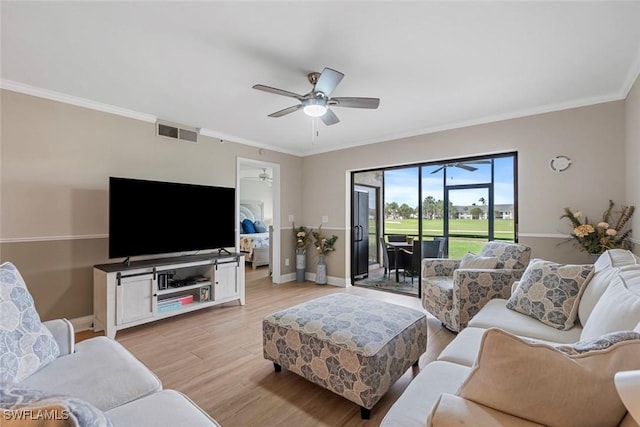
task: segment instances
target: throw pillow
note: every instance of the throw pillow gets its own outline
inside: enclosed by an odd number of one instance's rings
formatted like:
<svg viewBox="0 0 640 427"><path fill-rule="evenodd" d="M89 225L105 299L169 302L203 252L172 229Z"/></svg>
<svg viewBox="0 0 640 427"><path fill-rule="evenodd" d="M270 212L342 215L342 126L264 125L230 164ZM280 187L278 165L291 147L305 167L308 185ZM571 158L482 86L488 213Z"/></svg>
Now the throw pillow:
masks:
<svg viewBox="0 0 640 427"><path fill-rule="evenodd" d="M581 334L581 339L587 339L611 332L622 330L632 330L640 321L640 266L630 266L622 267L618 275L606 289L594 307L587 321L583 326L583 330Z"/></svg>
<svg viewBox="0 0 640 427"><path fill-rule="evenodd" d="M462 258L459 268L464 269L495 269L498 262L499 261L497 257L485 257L476 255L469 252Z"/></svg>
<svg viewBox="0 0 640 427"><path fill-rule="evenodd" d="M567 330L573 327L577 316L580 297L585 287L588 283L593 273L593 264L577 265L565 265L534 258L528 265L520 280L520 284L507 302L506 307L521 313L526 314L548 325L561 330Z"/></svg>
<svg viewBox="0 0 640 427"><path fill-rule="evenodd" d="M261 221L260 220L256 220L254 223L254 227L257 233L263 233L267 232L267 228L265 224Z"/></svg>
<svg viewBox="0 0 640 427"><path fill-rule="evenodd" d="M244 219L242 223L243 224L243 228L245 232L245 234L252 234L256 233L256 231L253 222L249 219Z"/></svg>
<svg viewBox="0 0 640 427"><path fill-rule="evenodd" d="M550 427L580 427L617 426L625 414L626 410L615 388L614 377L617 371L640 369L640 358L636 357L640 349L640 333L628 332L602 337L591 343L579 343L569 350L567 346L558 348L542 343L530 342L495 327L484 332L476 362L471 372L458 391L458 395L491 408Z"/></svg>
<svg viewBox="0 0 640 427"><path fill-rule="evenodd" d="M102 427L111 427L112 424L102 411L85 401L74 397L63 395L49 394L39 390L26 389L8 386L0 389L0 408L6 411L2 416L2 426L8 427L43 426ZM32 420L32 425L27 421Z"/></svg>
<svg viewBox="0 0 640 427"><path fill-rule="evenodd" d="M21 275L11 262L0 264L0 383L19 383L59 356L60 352L57 344L51 333L41 322L32 298Z"/></svg>
<svg viewBox="0 0 640 427"><path fill-rule="evenodd" d="M581 297L579 305L578 318L583 326L587 323L588 319L591 314L593 309L607 288L619 273L620 268L632 265L637 265L638 261L634 254L627 250L621 249L610 249L603 253L594 264L594 274Z"/></svg>

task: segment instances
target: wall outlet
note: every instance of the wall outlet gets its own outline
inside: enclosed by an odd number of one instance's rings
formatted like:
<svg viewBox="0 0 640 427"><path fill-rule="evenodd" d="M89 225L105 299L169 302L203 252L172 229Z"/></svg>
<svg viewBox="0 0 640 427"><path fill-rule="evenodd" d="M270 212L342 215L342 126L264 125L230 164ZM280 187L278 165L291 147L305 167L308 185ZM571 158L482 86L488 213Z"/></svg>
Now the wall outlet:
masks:
<svg viewBox="0 0 640 427"><path fill-rule="evenodd" d="M323 217L322 215L322 223L328 223L329 219L328 221L328 216L324 215Z"/></svg>
<svg viewBox="0 0 640 427"><path fill-rule="evenodd" d="M285 266L289 266L290 262L289 258L285 258Z"/></svg>
<svg viewBox="0 0 640 427"><path fill-rule="evenodd" d="M292 214L290 214L288 218L289 222L294 222L294 215Z"/></svg>

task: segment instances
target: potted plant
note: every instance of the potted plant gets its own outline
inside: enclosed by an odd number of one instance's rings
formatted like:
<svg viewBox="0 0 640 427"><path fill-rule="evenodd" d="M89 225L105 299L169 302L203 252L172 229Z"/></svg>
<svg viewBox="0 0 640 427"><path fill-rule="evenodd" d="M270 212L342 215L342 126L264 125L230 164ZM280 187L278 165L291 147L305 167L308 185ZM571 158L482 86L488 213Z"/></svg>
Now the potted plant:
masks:
<svg viewBox="0 0 640 427"><path fill-rule="evenodd" d="M294 223L292 223L296 248L296 281L301 282L305 281L306 257L306 250L311 238L311 230L303 226L296 228Z"/></svg>
<svg viewBox="0 0 640 427"><path fill-rule="evenodd" d="M628 249L630 245L628 240L631 233L631 229L622 232L622 230L634 213L635 206L623 206L620 211L614 211L614 202L609 199L609 207L604 213L601 221L597 223L590 223L587 217L583 215L581 211L573 211L569 208L564 208L564 213L560 218L567 218L573 227L571 234L572 239L576 243L580 250L584 251L592 255L596 259L601 254L609 249L621 248Z"/></svg>
<svg viewBox="0 0 640 427"><path fill-rule="evenodd" d="M334 246L338 237L334 235L328 239L322 234L321 229L322 225L320 225L317 231L312 232L314 239L314 244L316 251L319 255L316 277L316 284L326 284L327 280L325 256L336 249Z"/></svg>

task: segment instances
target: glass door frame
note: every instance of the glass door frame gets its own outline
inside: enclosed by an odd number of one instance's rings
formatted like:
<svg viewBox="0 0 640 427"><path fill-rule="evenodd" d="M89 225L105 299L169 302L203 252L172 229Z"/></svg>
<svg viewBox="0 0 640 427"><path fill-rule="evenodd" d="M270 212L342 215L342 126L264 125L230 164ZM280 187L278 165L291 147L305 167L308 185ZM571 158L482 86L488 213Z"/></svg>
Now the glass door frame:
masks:
<svg viewBox="0 0 640 427"><path fill-rule="evenodd" d="M494 187L492 183L487 184L475 184L453 185L445 185L444 190L444 219L443 230L444 236L448 238L450 237L449 228L449 222L450 218L449 211L449 191L473 189L487 189L488 193L487 215L488 225L488 241L494 240L495 226L494 222L495 218L494 211Z"/></svg>

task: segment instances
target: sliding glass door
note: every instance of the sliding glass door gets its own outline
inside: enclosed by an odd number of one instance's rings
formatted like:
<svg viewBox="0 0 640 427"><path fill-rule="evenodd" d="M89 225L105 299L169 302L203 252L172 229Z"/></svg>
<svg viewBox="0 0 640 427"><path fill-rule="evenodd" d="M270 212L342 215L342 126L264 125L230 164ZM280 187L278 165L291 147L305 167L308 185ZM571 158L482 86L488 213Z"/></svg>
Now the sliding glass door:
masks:
<svg viewBox="0 0 640 427"><path fill-rule="evenodd" d="M378 256L369 260L370 271L376 268L386 275L398 263L385 264L382 250L386 242L401 238L410 250L413 240L426 241L442 238L446 239L444 257L460 259L468 252L478 253L487 242L493 240L516 241L517 217L517 153L501 154L385 168L353 173L354 185L365 183L375 188L380 197L376 204L379 214L374 220L376 224L370 224L370 232L376 235L374 242L377 250L369 252ZM411 274L408 278L410 283L408 293L420 295L421 284L419 275ZM395 280L395 287L402 286Z"/></svg>

